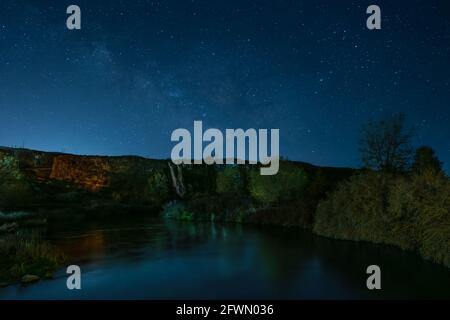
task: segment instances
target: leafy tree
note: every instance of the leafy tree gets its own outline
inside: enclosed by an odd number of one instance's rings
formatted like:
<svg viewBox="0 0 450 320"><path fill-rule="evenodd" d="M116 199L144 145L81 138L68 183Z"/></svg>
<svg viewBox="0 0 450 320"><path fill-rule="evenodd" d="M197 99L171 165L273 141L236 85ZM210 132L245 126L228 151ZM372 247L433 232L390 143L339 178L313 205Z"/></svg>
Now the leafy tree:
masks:
<svg viewBox="0 0 450 320"><path fill-rule="evenodd" d="M18 158L16 154L11 155L9 154L0 153L0 207L3 209L9 209L29 203L30 199L30 186L27 180L19 169L19 165Z"/></svg>
<svg viewBox="0 0 450 320"><path fill-rule="evenodd" d="M240 173L239 168L235 166L227 166L222 170L217 173L216 190L218 194L236 194L243 193L244 185L243 180Z"/></svg>
<svg viewBox="0 0 450 320"><path fill-rule="evenodd" d="M371 169L387 171L404 171L409 165L412 154L411 140L413 133L413 129L405 130L405 118L403 114L397 114L388 119L375 122L371 121L362 128L359 149L364 166Z"/></svg>
<svg viewBox="0 0 450 320"><path fill-rule="evenodd" d="M146 198L152 203L159 205L163 203L168 200L169 194L169 188L168 179L164 172L155 171L147 178Z"/></svg>
<svg viewBox="0 0 450 320"><path fill-rule="evenodd" d="M212 165L201 164L203 165L191 165L183 166L183 181L185 185L187 192L187 197L193 197L203 195L213 195L216 191L216 167Z"/></svg>
<svg viewBox="0 0 450 320"><path fill-rule="evenodd" d="M17 159L13 156L0 154L0 185L3 185L15 180L19 179L21 175L18 169L18 164Z"/></svg>
<svg viewBox="0 0 450 320"><path fill-rule="evenodd" d="M430 147L426 146L422 146L416 150L414 162L413 167L413 171L421 173L427 170L433 171L437 173L443 173L442 167L442 163L437 157L434 150Z"/></svg>
<svg viewBox="0 0 450 320"><path fill-rule="evenodd" d="M278 204L284 201L288 201L301 198L308 179L307 175L304 170L286 162L282 162L279 172L275 175L269 176L265 176L260 174L259 170L252 170L250 174L250 185L249 187L251 196L258 202L266 206Z"/></svg>

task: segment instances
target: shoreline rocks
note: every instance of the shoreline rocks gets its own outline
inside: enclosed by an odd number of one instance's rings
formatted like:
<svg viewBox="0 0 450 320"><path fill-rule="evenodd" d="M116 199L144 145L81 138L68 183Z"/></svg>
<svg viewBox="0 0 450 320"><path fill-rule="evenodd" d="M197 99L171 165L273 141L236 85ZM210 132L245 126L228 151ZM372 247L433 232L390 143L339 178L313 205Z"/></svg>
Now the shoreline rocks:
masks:
<svg viewBox="0 0 450 320"><path fill-rule="evenodd" d="M40 280L40 277L36 275L26 275L22 277L21 282L22 284L27 285L25 284L30 284L36 282Z"/></svg>

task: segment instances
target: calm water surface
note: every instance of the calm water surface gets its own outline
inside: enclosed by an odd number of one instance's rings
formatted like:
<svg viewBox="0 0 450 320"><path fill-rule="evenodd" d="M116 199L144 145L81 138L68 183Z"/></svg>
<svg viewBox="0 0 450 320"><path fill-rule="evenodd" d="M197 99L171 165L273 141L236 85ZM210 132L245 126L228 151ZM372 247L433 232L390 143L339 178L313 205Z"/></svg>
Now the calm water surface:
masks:
<svg viewBox="0 0 450 320"><path fill-rule="evenodd" d="M51 225L46 232L46 237L69 256L70 264L78 264L82 271L82 290L69 291L66 287L66 270L60 270L54 279L41 281L26 288L18 285L0 289L0 299L181 299L245 298L262 299L289 299L430 298L450 298L450 269L425 261L413 253L407 253L393 247L328 239L316 236L307 231L295 229L167 221L155 218L140 217L123 219L115 218L107 221L68 223ZM366 267L372 264L380 265L382 272L382 290L374 292L366 289Z"/></svg>

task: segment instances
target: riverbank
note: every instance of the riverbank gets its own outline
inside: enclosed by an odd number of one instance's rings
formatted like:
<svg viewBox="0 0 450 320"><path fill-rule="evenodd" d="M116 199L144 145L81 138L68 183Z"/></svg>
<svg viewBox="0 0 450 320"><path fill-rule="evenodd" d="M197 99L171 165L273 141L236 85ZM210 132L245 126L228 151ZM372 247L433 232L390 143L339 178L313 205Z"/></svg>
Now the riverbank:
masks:
<svg viewBox="0 0 450 320"><path fill-rule="evenodd" d="M44 279L48 279L52 278L55 271L59 268L67 261L67 257L59 250L44 240L36 230L29 230L21 228L15 222L7 225L9 230L2 230L0 237L0 287L8 286L15 283L19 283L26 285Z"/></svg>
<svg viewBox="0 0 450 320"><path fill-rule="evenodd" d="M313 229L314 234L341 240L364 241L397 246L404 250L416 252L425 259L450 267L450 179L439 172L427 171L422 173L404 174L392 174L368 171L354 175L338 184L336 188L323 197L309 198L307 190L303 199L292 199L285 203L263 207L260 203L234 196L202 199L198 198L168 204L163 211L163 216L184 221L210 221L276 225Z"/></svg>
<svg viewBox="0 0 450 320"><path fill-rule="evenodd" d="M50 226L65 224L70 225L85 221L105 223L115 217L125 217L130 218L138 216L158 216L158 211L154 211L154 207L119 205L86 206L75 206L67 208L57 207L42 209L38 212L0 212L0 288L19 283L23 285L28 285L43 279L51 279L57 270L69 262L70 258L65 251L52 245L46 237Z"/></svg>
<svg viewBox="0 0 450 320"><path fill-rule="evenodd" d="M160 212L167 218L189 221L231 222L245 224L273 225L311 229L317 234L337 239L364 241L396 245L403 249L417 252L427 259L450 267L450 196L449 179L441 173L413 173L391 174L342 168L317 167L306 163L281 160L279 173L274 176L261 176L257 165L183 165L176 167L163 160L154 160L135 157L113 157L79 156L13 149L1 149L0 154L0 171L3 179L0 184L0 209L7 215L19 211L36 213L41 216L68 221L75 219L92 219L95 215L106 219L113 215L131 216L136 213L153 214ZM9 229L11 221L6 221L0 228ZM23 253L24 261L32 261ZM9 270L15 263L8 262Z"/></svg>
<svg viewBox="0 0 450 320"><path fill-rule="evenodd" d="M450 298L447 284L443 281L450 276L450 269L427 261L412 253L387 245L377 245L365 242L339 241L314 235L309 229L288 228L270 225L265 226L246 224L179 221L146 215L135 215L70 221L49 221L45 236L53 246L66 253L69 259L66 265L58 270L52 279L37 282L29 286L14 285L0 289L0 299L196 299L441 299ZM382 267L382 290L367 290L365 268L375 262ZM82 290L67 290L66 283L67 279L66 268L69 264L79 265L82 272Z"/></svg>

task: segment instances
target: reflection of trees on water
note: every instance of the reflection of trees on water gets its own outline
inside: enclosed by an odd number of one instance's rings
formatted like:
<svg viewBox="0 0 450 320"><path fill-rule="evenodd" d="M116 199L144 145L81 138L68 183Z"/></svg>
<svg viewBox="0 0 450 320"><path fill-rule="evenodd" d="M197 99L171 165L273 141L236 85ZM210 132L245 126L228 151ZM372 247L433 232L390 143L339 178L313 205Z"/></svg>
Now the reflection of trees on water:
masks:
<svg viewBox="0 0 450 320"><path fill-rule="evenodd" d="M61 240L57 242L57 246L68 256L70 260L74 259L73 263L78 262L85 262L104 257L106 255L105 248L105 235L103 230L96 230L91 232L77 236L68 237Z"/></svg>
<svg viewBox="0 0 450 320"><path fill-rule="evenodd" d="M242 225L228 224L220 224L204 222L185 222L170 220L165 220L165 225L171 237L171 241L175 247L179 246L192 245L204 243L206 241L231 241L234 239L239 240L243 235Z"/></svg>
<svg viewBox="0 0 450 320"><path fill-rule="evenodd" d="M135 218L108 219L108 221L96 221L82 222L76 225L65 225L51 237L52 241L68 255L73 262L105 261L113 263L136 263L149 260L172 259L184 261L194 270L184 271L195 273L197 259L220 279L234 279L239 276L239 282L246 281L245 276L260 280L262 286L269 286L284 296L289 296L289 291L298 296L299 289L305 293L305 297L336 297L337 292L351 292L357 296L378 297L376 292L368 292L365 286L367 277L365 268L372 264L380 265L382 272L383 297L421 297L423 292L432 293L436 296L448 296L446 285L438 281L423 282L419 279L443 279L449 274L447 269L422 260L416 255L391 247L360 242L340 241L319 237L306 230L248 226L233 224L225 224L186 222L139 216ZM404 292L411 287L415 287L415 292ZM329 290L337 290L335 295Z"/></svg>
<svg viewBox="0 0 450 320"><path fill-rule="evenodd" d="M50 237L53 243L66 253L72 261L82 262L113 257L133 261L159 255L163 255L194 249L199 245L206 244L212 241L224 242L238 240L243 236L241 226L222 227L212 223L203 223L183 222L142 217L137 218L123 219L113 219L94 221L82 221L72 226L68 225L53 226L53 231Z"/></svg>
<svg viewBox="0 0 450 320"><path fill-rule="evenodd" d="M448 278L448 270L444 267L425 261L413 253L403 251L395 247L359 242L334 240L317 236L306 230L266 227L268 228L258 228L252 233L257 244L251 247L256 251L254 258L258 260L255 264L259 268L254 272L261 272L261 277L273 287L277 287L280 293L286 294L290 289L300 287L304 289L305 295L311 297L315 289L317 297L335 297L339 294L331 292L331 288L346 288L345 292L356 294L347 298L364 296L368 298L434 297L449 297L448 285L438 280ZM382 270L383 284L383 292L367 290L366 285L367 276L366 269L371 264L379 265ZM423 281L424 278L439 281Z"/></svg>
<svg viewBox="0 0 450 320"><path fill-rule="evenodd" d="M326 274L337 273L345 284L356 291L363 291L371 298L422 298L445 297L450 298L449 284L441 279L448 279L448 268L432 263L423 259L416 253L405 251L393 246L363 242L336 240L315 236L314 249L321 258ZM382 274L382 290L367 292L366 285L366 267L374 264L380 266Z"/></svg>

